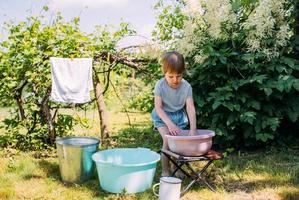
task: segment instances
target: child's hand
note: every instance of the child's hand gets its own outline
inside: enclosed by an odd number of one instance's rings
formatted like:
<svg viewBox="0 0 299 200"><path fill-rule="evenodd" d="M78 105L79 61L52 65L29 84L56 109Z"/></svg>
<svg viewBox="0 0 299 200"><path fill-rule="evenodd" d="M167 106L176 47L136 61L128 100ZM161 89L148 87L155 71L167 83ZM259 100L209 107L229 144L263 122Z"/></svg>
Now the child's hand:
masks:
<svg viewBox="0 0 299 200"><path fill-rule="evenodd" d="M171 135L178 135L181 131L180 127L179 129L175 124L170 124L169 126L168 124L168 129Z"/></svg>
<svg viewBox="0 0 299 200"><path fill-rule="evenodd" d="M197 130L190 130L188 135L190 136L194 136L197 135Z"/></svg>

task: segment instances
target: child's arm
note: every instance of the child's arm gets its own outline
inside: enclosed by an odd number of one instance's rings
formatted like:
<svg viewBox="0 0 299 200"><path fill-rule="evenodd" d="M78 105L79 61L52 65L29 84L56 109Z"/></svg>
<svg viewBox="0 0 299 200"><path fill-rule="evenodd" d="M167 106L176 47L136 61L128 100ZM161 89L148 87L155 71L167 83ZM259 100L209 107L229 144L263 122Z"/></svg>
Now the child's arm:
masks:
<svg viewBox="0 0 299 200"><path fill-rule="evenodd" d="M196 135L197 130L196 123L196 116L194 102L192 98L187 98L186 103L186 108L190 123L190 130L189 135Z"/></svg>
<svg viewBox="0 0 299 200"><path fill-rule="evenodd" d="M155 96L155 101L154 99L155 105L155 109L158 115L166 125L171 135L175 135L179 134L180 130L169 118L164 111L163 108L162 100L160 96Z"/></svg>

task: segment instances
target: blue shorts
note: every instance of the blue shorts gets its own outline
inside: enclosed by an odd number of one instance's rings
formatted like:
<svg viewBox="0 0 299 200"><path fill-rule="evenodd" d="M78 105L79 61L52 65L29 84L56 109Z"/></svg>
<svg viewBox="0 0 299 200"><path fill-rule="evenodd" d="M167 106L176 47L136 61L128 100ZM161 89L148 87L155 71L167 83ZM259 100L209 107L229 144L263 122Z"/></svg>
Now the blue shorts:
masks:
<svg viewBox="0 0 299 200"><path fill-rule="evenodd" d="M181 129L185 129L188 124L188 118L184 110L183 109L175 112L172 112L164 111L170 119L175 125ZM155 109L153 109L153 110L151 113L151 117L155 128L159 128L160 127L166 126L166 125L163 121L157 114Z"/></svg>

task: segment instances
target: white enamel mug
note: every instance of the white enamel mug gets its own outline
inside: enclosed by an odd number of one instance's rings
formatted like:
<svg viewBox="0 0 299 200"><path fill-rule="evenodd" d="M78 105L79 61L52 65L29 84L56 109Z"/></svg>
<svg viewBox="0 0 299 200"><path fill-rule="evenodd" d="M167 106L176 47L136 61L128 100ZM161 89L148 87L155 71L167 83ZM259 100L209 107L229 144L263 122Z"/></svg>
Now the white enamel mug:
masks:
<svg viewBox="0 0 299 200"><path fill-rule="evenodd" d="M179 200L180 198L180 194L181 184L182 180L174 177L161 177L160 180L160 182L154 185L153 188L153 193L157 196L158 196L160 200ZM158 195L155 191L155 189L158 185L159 187L159 193Z"/></svg>

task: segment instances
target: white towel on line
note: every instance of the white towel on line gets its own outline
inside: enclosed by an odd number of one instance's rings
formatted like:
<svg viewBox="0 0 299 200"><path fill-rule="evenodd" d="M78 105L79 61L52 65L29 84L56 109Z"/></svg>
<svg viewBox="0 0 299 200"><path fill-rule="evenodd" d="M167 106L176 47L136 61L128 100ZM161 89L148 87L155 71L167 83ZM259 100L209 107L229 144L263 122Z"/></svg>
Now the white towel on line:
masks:
<svg viewBox="0 0 299 200"><path fill-rule="evenodd" d="M91 101L90 92L93 88L92 75L92 58L74 58L72 59L68 58L64 58L50 57L51 68L52 84L51 96L51 100L59 102L72 103L85 103Z"/></svg>

